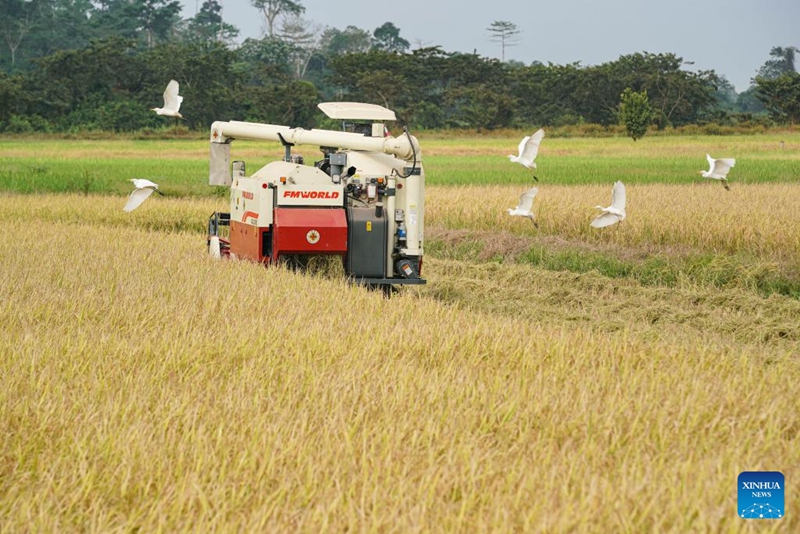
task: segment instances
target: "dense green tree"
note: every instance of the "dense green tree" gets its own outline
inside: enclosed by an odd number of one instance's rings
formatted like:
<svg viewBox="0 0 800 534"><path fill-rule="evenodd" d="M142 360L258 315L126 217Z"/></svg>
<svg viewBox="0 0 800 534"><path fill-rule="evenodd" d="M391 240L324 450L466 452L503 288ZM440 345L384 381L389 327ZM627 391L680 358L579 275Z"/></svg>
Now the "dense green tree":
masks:
<svg viewBox="0 0 800 534"><path fill-rule="evenodd" d="M402 53L407 51L410 46L409 42L400 36L400 30L392 22L387 22L373 30L373 48L389 52L395 52Z"/></svg>
<svg viewBox="0 0 800 534"><path fill-rule="evenodd" d="M230 43L239 35L239 29L232 25L223 21L222 16L222 7L217 0L205 0L200 9L194 17L184 22L184 38L189 41L200 42L209 42L216 41Z"/></svg>
<svg viewBox="0 0 800 534"><path fill-rule="evenodd" d="M168 43L154 48L141 55L141 60L144 66L142 91L136 96L138 100L150 107L150 103L160 104L164 88L169 80L174 78L180 82L181 95L185 97L180 111L186 119L187 126L191 128L208 128L214 120L230 120L238 116L236 93L239 84L233 72L236 54L221 43Z"/></svg>
<svg viewBox="0 0 800 534"><path fill-rule="evenodd" d="M117 38L92 41L85 49L61 51L36 61L37 68L25 79L25 91L29 96L28 113L40 116L56 125L60 124L64 127L87 125L95 122L95 114L105 104L127 100L140 93L145 69L138 57L134 55L134 41ZM148 125L148 123L130 124L133 129ZM143 105L143 118L148 107Z"/></svg>
<svg viewBox="0 0 800 534"><path fill-rule="evenodd" d="M181 10L180 2L176 0L132 0L131 5L135 8L139 25L138 28L142 34L147 48L153 48L157 42L166 42L179 20L178 15Z"/></svg>
<svg viewBox="0 0 800 534"><path fill-rule="evenodd" d="M318 116L317 105L320 101L320 96L315 86L309 82L295 80L268 86L242 86L236 98L240 105L239 118L244 120L309 128L314 127Z"/></svg>
<svg viewBox="0 0 800 534"><path fill-rule="evenodd" d="M738 96L736 92L735 88L725 76L719 76L715 89L715 96L717 108L729 111L735 111L737 107Z"/></svg>
<svg viewBox="0 0 800 534"><path fill-rule="evenodd" d="M291 65L290 60L293 50L292 45L276 37L266 37L262 39L247 38L235 52L239 63L237 68L244 73L250 83L261 84L260 74L264 74L266 79L281 78L291 75Z"/></svg>
<svg viewBox="0 0 800 534"><path fill-rule="evenodd" d="M756 77L756 95L764 104L771 117L776 121L794 124L800 123L800 74L796 72L784 74L774 79Z"/></svg>
<svg viewBox="0 0 800 534"><path fill-rule="evenodd" d="M321 42L321 50L330 57L351 53L365 53L371 48L371 38L368 31L352 26L347 26L343 31L335 28L326 28L322 35Z"/></svg>
<svg viewBox="0 0 800 534"><path fill-rule="evenodd" d="M737 111L742 113L759 114L766 112L766 109L763 104L758 98L756 85L752 85L747 89L737 95Z"/></svg>
<svg viewBox="0 0 800 534"><path fill-rule="evenodd" d="M652 114L646 91L635 92L630 88L626 88L620 96L619 111L619 118L621 123L625 126L627 134L635 141L644 136L651 122Z"/></svg>
<svg viewBox="0 0 800 534"><path fill-rule="evenodd" d="M20 77L8 75L4 71L0 70L0 123L5 123L11 116L23 111L24 107L22 88L22 81Z"/></svg>
<svg viewBox="0 0 800 534"><path fill-rule="evenodd" d="M129 39L137 39L139 26L137 6L129 0L97 0L97 8L93 11L90 23L96 36L100 38L110 37L114 36Z"/></svg>
<svg viewBox="0 0 800 534"><path fill-rule="evenodd" d="M481 84L462 87L454 87L446 92L444 100L450 111L445 118L449 126L464 128L475 128L479 131L485 129L489 130L510 125L513 117L514 101L508 94L490 85Z"/></svg>

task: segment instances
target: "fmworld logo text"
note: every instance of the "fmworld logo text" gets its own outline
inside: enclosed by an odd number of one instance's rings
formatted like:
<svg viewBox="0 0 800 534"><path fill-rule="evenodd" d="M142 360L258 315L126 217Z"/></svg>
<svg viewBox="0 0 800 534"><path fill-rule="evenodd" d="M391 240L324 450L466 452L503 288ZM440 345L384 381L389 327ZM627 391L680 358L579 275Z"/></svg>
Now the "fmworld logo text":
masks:
<svg viewBox="0 0 800 534"><path fill-rule="evenodd" d="M283 198L321 199L336 199L340 196L339 192L335 191L284 191Z"/></svg>

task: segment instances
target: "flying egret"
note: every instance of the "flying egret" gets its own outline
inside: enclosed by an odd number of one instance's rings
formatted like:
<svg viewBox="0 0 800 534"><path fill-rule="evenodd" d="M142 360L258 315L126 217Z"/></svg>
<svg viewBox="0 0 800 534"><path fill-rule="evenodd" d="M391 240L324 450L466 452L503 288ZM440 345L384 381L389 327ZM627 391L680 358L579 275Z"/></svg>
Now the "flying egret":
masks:
<svg viewBox="0 0 800 534"><path fill-rule="evenodd" d="M544 129L539 129L531 136L526 136L520 143L518 148L519 154L518 156L510 155L508 157L510 161L519 163L524 166L532 170L537 168L536 164L534 161L537 155L540 144L545 135ZM538 182L538 178L533 174L533 178Z"/></svg>
<svg viewBox="0 0 800 534"><path fill-rule="evenodd" d="M531 220L536 228L538 228L538 224L534 219L534 215L532 211L532 205L535 197L539 190L535 187L530 189L521 195L518 206L513 209L506 209L510 216L518 216L525 217Z"/></svg>
<svg viewBox="0 0 800 534"><path fill-rule="evenodd" d="M625 219L626 215L625 209L626 203L626 193L624 184L619 180L613 185L612 192L612 201L610 206L605 208L599 205L595 207L603 212L592 221L591 226L597 228L601 228L612 225Z"/></svg>
<svg viewBox="0 0 800 534"><path fill-rule="evenodd" d="M131 179L135 187L122 211L128 212L132 211L140 206L154 191L162 195L165 195L160 191L158 189L158 185L147 179Z"/></svg>
<svg viewBox="0 0 800 534"><path fill-rule="evenodd" d="M164 104L164 108L150 108L159 115L163 115L183 119L183 117L179 112L179 108L184 98L178 94L179 90L179 85L177 81L173 79L168 84L163 94Z"/></svg>
<svg viewBox="0 0 800 534"><path fill-rule="evenodd" d="M710 169L707 171L699 171L703 178L719 180L726 190L730 191L726 177L731 168L735 166L735 159L731 158L725 158L715 159L707 154L706 157L709 163Z"/></svg>

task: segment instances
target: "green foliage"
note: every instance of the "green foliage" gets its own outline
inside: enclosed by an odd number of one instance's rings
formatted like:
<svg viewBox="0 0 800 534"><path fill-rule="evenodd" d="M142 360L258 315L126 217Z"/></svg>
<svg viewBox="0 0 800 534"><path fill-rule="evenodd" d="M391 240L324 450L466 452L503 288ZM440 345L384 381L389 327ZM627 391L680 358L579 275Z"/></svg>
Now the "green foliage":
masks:
<svg viewBox="0 0 800 534"><path fill-rule="evenodd" d="M484 84L465 87L457 87L447 91L444 100L448 111L447 120L449 126L464 128L473 127L480 131L485 129L489 130L509 126L513 115L513 99L506 94Z"/></svg>
<svg viewBox="0 0 800 534"><path fill-rule="evenodd" d="M14 114L20 112L22 95L21 90L22 79L17 76L10 76L0 69L0 123L5 121Z"/></svg>
<svg viewBox="0 0 800 534"><path fill-rule="evenodd" d="M756 96L761 100L773 119L780 122L787 122L794 124L800 122L800 74L796 72L781 75L773 79L756 77Z"/></svg>
<svg viewBox="0 0 800 534"><path fill-rule="evenodd" d="M244 120L277 124L283 124L308 128L315 126L315 120L318 113L317 106L320 100L319 95L314 85L304 81L292 81L285 84L258 87L254 86L244 87L240 95L240 101Z"/></svg>
<svg viewBox="0 0 800 534"><path fill-rule="evenodd" d="M795 54L800 51L795 46L788 46L786 47L773 47L770 52L770 57L758 71L757 77L770 80L775 79L785 74L792 74L796 73L795 64Z"/></svg>
<svg viewBox="0 0 800 534"><path fill-rule="evenodd" d="M290 44L277 38L271 37L266 37L260 40L250 38L246 39L236 51L236 58L240 63L237 68L249 83L261 85L277 78L283 78L291 74L290 59L292 48Z"/></svg>
<svg viewBox="0 0 800 534"><path fill-rule="evenodd" d="M406 54L408 43L390 21L370 32L353 26L326 29L320 37L296 17L305 10L300 2L285 0L250 0L266 17L272 37L245 40L239 47L225 46L237 30L223 22L219 0L205 0L196 16L178 23L176 0L7 0L0 9L6 16L0 23L0 44L7 47L14 31L22 30L13 68L23 74L18 78L0 77L0 118L39 116L28 123L63 130L108 128L117 131L135 127L154 128L166 122L135 111L137 105L145 110L160 104L162 89L171 77L180 81L189 128L205 128L215 119L254 117L286 117L298 124L311 124L306 97L315 93L320 100L361 100L395 109L401 123L424 128L474 128L485 130L507 127L558 126L597 124L607 128L617 124L619 95L626 88L647 92L655 123L661 128L713 122L735 127L734 112L758 113L760 104L751 93L735 102L731 86L711 72L686 72L683 59L672 54L636 53L597 66L507 63L473 54L450 53L436 47L418 49ZM519 29L508 21L495 21L488 30L504 47L512 45ZM0 54L0 70L12 71L11 54ZM116 112L128 120L119 124L111 116ZM315 90L296 84L298 80L313 84ZM271 26L283 20L282 32ZM32 16L20 18L26 9ZM20 21L32 21L23 28Z"/></svg>
<svg viewBox="0 0 800 534"><path fill-rule="evenodd" d="M646 90L639 92L634 92L631 88L626 88L620 96L619 115L621 123L624 124L628 135L635 141L639 139L645 135L650 124L652 116L652 111L650 107Z"/></svg>
<svg viewBox="0 0 800 534"><path fill-rule="evenodd" d="M373 48L389 52L406 52L411 45L408 41L400 36L400 30L392 22L387 22L374 30L373 35Z"/></svg>
<svg viewBox="0 0 800 534"><path fill-rule="evenodd" d="M350 25L343 30L339 30L335 28L328 28L323 32L321 40L321 48L322 52L330 57L351 53L365 53L371 48L371 38L369 32Z"/></svg>
<svg viewBox="0 0 800 534"><path fill-rule="evenodd" d="M239 30L234 26L223 21L222 16L222 7L217 0L205 0L197 14L191 19L185 21L183 33L184 39L194 42L210 42L214 41L229 42L239 35Z"/></svg>

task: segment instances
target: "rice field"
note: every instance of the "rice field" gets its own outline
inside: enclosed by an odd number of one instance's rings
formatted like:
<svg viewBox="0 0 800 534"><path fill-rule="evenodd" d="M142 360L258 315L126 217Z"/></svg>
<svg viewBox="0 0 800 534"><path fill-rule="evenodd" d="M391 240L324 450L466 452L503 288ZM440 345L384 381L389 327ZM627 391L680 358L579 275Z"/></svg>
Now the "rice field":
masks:
<svg viewBox="0 0 800 534"><path fill-rule="evenodd" d="M343 282L337 262L317 262L307 274L235 261L215 262L205 252L205 220L226 205L225 195L205 185L206 145L200 141L3 141L0 145L0 216L8 237L0 252L0 377L0 532L57 531L366 531L790 532L798 530L800 498L800 170L800 135L773 134L747 137L611 139L545 139L539 163L538 227L504 214L530 182L529 173L503 160L514 139L422 140L427 170L425 287L405 289L390 299ZM744 470L779 470L786 476L786 516L778 521L746 521L737 517L737 475ZM628 182L628 219L600 233L588 227L596 204L606 205L616 178ZM741 159L731 174L732 192L689 175L705 165L705 151ZM152 198L131 215L120 211L132 176L157 179L168 197ZM251 169L281 154L278 147L244 143L235 148Z"/></svg>

